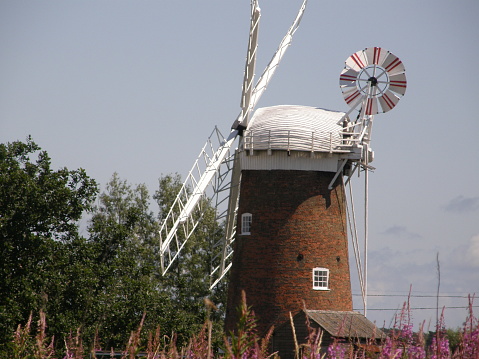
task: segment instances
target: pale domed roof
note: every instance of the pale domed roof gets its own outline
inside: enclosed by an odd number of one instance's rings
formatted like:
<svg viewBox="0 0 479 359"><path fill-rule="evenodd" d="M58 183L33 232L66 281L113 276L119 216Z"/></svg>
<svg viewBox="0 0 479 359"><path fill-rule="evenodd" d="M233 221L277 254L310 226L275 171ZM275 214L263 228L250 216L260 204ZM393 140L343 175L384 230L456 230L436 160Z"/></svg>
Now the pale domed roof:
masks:
<svg viewBox="0 0 479 359"><path fill-rule="evenodd" d="M252 144L254 149L298 150L301 151L330 151L338 148L341 144L343 138L341 132L343 130L342 125L336 123L344 116L344 112L331 111L315 107L294 105L280 105L278 106L260 108L256 110L244 135L245 141L245 147Z"/></svg>

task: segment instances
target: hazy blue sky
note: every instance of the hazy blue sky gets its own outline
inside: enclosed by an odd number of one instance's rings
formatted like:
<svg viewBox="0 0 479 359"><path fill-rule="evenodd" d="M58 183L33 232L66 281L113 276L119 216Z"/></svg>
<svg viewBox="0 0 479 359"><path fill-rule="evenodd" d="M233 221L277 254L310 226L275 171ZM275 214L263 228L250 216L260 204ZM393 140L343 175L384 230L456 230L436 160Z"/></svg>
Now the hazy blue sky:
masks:
<svg viewBox="0 0 479 359"><path fill-rule="evenodd" d="M161 174L177 172L185 176L215 124L226 134L238 113L249 25L250 2L246 0L167 1L99 0L0 0L0 142L23 140L30 134L52 156L54 167L83 168L104 186L114 172L132 183L146 183L152 193ZM388 325L395 311L372 310L400 308L412 286L411 307L432 309L436 303L435 294L437 283L436 256L439 252L441 275L441 306L465 307L468 299L451 297L479 293L479 119L476 111L479 101L479 22L479 2L475 0L391 0L335 1L310 0L303 21L286 56L258 106L285 104L307 105L346 111L339 87L339 75L348 56L367 47L380 46L395 53L405 63L408 86L406 95L393 111L376 116L372 145L375 152L375 171L370 177L369 293L377 295L369 298L369 318ZM297 13L301 0L263 0L257 73L265 67ZM457 326L465 319L466 309L446 309L446 325ZM414 321L435 319L435 309L413 310ZM360 308L359 297L355 297L356 308Z"/></svg>

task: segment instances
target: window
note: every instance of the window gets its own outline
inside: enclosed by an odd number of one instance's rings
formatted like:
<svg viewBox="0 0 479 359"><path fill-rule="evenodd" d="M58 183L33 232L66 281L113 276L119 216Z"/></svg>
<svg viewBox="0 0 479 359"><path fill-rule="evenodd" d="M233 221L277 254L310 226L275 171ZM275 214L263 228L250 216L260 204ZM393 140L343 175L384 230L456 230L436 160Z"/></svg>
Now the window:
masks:
<svg viewBox="0 0 479 359"><path fill-rule="evenodd" d="M251 234L252 214L250 213L243 213L241 219L242 217L241 228L241 234L244 235L249 235Z"/></svg>
<svg viewBox="0 0 479 359"><path fill-rule="evenodd" d="M313 289L316 290L328 290L329 288L329 269L323 268L314 268L313 271Z"/></svg>

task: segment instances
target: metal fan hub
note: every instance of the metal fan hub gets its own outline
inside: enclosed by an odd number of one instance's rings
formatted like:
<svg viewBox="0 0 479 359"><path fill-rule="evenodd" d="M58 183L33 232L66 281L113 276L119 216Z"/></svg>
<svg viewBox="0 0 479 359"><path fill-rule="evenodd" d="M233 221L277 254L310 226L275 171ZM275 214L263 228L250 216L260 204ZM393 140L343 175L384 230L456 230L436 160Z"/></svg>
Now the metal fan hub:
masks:
<svg viewBox="0 0 479 359"><path fill-rule="evenodd" d="M389 77L386 70L382 67L378 65L371 65L362 69L358 74L356 80L356 85L357 89L361 94L367 98L376 98L381 96L388 90L389 86Z"/></svg>
<svg viewBox="0 0 479 359"><path fill-rule="evenodd" d="M371 77L368 79L368 83L369 82L371 87L376 86L378 82L377 78L375 77Z"/></svg>

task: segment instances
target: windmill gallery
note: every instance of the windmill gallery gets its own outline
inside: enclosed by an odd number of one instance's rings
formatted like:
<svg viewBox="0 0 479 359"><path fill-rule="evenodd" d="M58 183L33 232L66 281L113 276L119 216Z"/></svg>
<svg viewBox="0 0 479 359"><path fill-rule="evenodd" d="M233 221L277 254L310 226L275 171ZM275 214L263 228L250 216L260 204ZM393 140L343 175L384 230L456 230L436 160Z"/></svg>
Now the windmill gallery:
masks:
<svg viewBox="0 0 479 359"><path fill-rule="evenodd" d="M391 110L405 93L406 79L402 62L390 52L378 47L367 48L348 57L340 77L340 87L349 110L345 112L332 111L310 106L284 105L254 109L290 44L303 16L307 0L302 5L294 21L270 62L255 85L254 80L260 11L257 0L252 0L250 30L240 113L227 137L215 129L189 174L160 230L161 269L166 272L200 222L205 197L218 205L218 221L225 222L225 236L218 244L222 249L212 273L210 285L214 286L228 274L229 284L225 324L226 330L232 330L236 321L236 310L244 292L258 319L258 327L262 333L275 326L271 347L283 358L294 357L290 313L299 333L305 332L305 317L331 337L354 337L363 340L381 336L375 325L366 319L367 277L367 180L373 158L370 142L374 115ZM346 189L353 173L362 171L366 183L364 238L365 250L360 257L353 210ZM353 245L364 304L364 315L353 311L348 250L348 232Z"/></svg>

